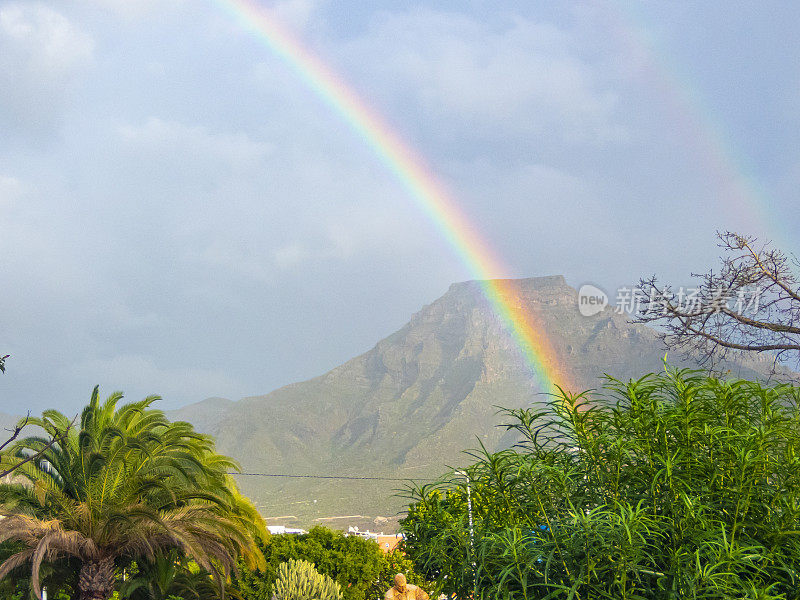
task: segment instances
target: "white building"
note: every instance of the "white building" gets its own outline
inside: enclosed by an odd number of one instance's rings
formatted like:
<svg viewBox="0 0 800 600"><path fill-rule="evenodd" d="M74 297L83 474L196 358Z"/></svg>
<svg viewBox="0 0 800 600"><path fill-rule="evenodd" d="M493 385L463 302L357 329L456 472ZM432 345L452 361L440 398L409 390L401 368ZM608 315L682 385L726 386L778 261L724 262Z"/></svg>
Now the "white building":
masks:
<svg viewBox="0 0 800 600"><path fill-rule="evenodd" d="M272 526L267 526L267 528L271 534L277 535L290 534L294 534L299 535L308 533L306 530L294 528L288 528L282 525L274 525Z"/></svg>

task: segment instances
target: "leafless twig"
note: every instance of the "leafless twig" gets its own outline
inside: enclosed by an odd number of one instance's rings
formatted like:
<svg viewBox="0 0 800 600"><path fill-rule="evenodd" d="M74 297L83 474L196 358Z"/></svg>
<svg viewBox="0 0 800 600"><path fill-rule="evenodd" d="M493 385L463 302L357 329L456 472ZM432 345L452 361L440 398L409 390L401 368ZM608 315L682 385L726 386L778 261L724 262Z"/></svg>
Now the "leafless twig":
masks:
<svg viewBox="0 0 800 600"><path fill-rule="evenodd" d="M47 444L37 452L12 465L11 467L0 472L0 479L10 474L23 465L27 463L38 459L53 446L57 443L61 443L67 436L70 430L74 425L77 415L65 429L63 432L56 431ZM0 452L18 437L23 428L28 424L30 417L30 412L23 421L16 426L10 438L0 445ZM0 462L3 456L0 453Z"/></svg>
<svg viewBox="0 0 800 600"><path fill-rule="evenodd" d="M723 253L720 271L692 275L700 280L690 299L682 289L675 293L671 286L660 285L655 276L640 280L641 302L635 322L662 325L662 338L668 346L700 358L701 362L714 368L732 350L770 354L774 368L780 363L800 367L800 285L797 272L800 265L796 257L788 256L766 243L759 246L755 238L730 232L717 233Z"/></svg>

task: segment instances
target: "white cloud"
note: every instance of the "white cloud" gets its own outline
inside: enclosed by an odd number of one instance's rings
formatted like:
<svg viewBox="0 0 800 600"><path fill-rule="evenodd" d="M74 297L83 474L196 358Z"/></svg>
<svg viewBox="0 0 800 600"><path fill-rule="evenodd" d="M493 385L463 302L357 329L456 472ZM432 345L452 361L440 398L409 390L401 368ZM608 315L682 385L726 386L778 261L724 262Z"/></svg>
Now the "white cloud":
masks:
<svg viewBox="0 0 800 600"><path fill-rule="evenodd" d="M80 30L61 14L41 4L8 4L0 7L0 34L4 47L4 67L12 58L23 63L20 67L30 71L35 71L44 76L49 75L62 78L71 74L76 65L82 64L91 57L94 45L92 39L84 32Z"/></svg>
<svg viewBox="0 0 800 600"><path fill-rule="evenodd" d="M197 263L256 281L274 283L280 276L280 272L315 263L345 262L370 256L374 258L385 252L396 255L404 249L413 253L422 241L417 237L426 235L414 226L415 215L399 212L389 207L366 207L359 204L343 205L339 204L326 209L316 208L314 221L297 224L298 230L291 233L286 241L276 246L270 244L268 235L261 239L252 236L246 241L240 236L241 230L232 232L218 229L209 235L211 239L203 238L200 248L186 253L184 258L191 263ZM263 222L264 233L270 229L270 223Z"/></svg>
<svg viewBox="0 0 800 600"><path fill-rule="evenodd" d="M274 263L279 269L284 270L295 267L309 257L309 251L300 243L294 242L276 249L273 254Z"/></svg>
<svg viewBox="0 0 800 600"><path fill-rule="evenodd" d="M79 76L92 60L94 48L93 39L59 12L39 3L9 3L0 6L0 90L0 106L10 123L17 124L22 121L27 125L39 129L48 126L58 115L65 105L65 100Z"/></svg>
<svg viewBox="0 0 800 600"><path fill-rule="evenodd" d="M426 232L419 229L416 225L420 218L415 208L409 210L408 200L404 198L401 205L383 204L354 204L341 206L339 211L330 215L324 225L322 236L326 240L329 254L333 257L344 259L363 253L373 255L382 249L391 248L394 253L404 248L412 251Z"/></svg>
<svg viewBox="0 0 800 600"><path fill-rule="evenodd" d="M121 138L129 148L161 161L165 160L174 167L193 165L201 169L222 165L235 171L246 171L257 167L271 151L270 145L253 139L244 133L215 133L200 125L186 125L182 123L151 117L142 125L124 125L119 128Z"/></svg>
<svg viewBox="0 0 800 600"><path fill-rule="evenodd" d="M276 249L273 254L274 265L279 269L285 270L310 260L345 261L358 257L377 256L381 251L399 252L403 248L413 250L416 245L412 239L419 231L409 226L413 218L394 211L389 207L375 209L361 205L342 206L325 216L319 224L315 234L310 240L292 242Z"/></svg>
<svg viewBox="0 0 800 600"><path fill-rule="evenodd" d="M408 103L419 107L423 115L433 123L447 121L474 124L473 132L494 136L525 136L535 133L553 132L564 141L604 141L625 135L613 118L617 95L599 79L597 67L574 50L571 33L549 24L536 22L519 17L501 24L482 22L464 15L426 10L415 10L403 14L385 13L375 19L366 34L352 43L346 53L353 69L366 71L362 78L402 115Z"/></svg>
<svg viewBox="0 0 800 600"><path fill-rule="evenodd" d="M281 0L273 5L271 9L280 21L295 30L302 30L307 28L313 21L322 5L327 2L324 0Z"/></svg>
<svg viewBox="0 0 800 600"><path fill-rule="evenodd" d="M47 345L58 346L60 333L69 329L70 344L74 345L76 336L74 330L82 319L75 310L78 302L87 297L95 275L79 259L81 245L74 243L69 233L69 225L65 224L63 207L70 205L61 194L45 183L38 181L34 184L29 181L0 175L0 278L7 293L0 295L0 310L9 325L9 334L19 347L31 348L43 339L48 339ZM85 228L81 235L81 242L85 244L87 238Z"/></svg>
<svg viewBox="0 0 800 600"><path fill-rule="evenodd" d="M265 252L251 247L240 238L228 236L223 232L215 232L211 241L203 238L198 249L185 250L183 258L190 264L201 264L205 269L209 267L252 280L268 282L274 279L277 256L274 261Z"/></svg>
<svg viewBox="0 0 800 600"><path fill-rule="evenodd" d="M7 207L12 205L25 194L26 189L22 182L17 178L0 174L0 206L4 206Z"/></svg>
<svg viewBox="0 0 800 600"><path fill-rule="evenodd" d="M120 16L127 19L137 19L162 14L162 16L164 11L185 5L185 0L82 0L87 4L94 6L107 11L111 11Z"/></svg>

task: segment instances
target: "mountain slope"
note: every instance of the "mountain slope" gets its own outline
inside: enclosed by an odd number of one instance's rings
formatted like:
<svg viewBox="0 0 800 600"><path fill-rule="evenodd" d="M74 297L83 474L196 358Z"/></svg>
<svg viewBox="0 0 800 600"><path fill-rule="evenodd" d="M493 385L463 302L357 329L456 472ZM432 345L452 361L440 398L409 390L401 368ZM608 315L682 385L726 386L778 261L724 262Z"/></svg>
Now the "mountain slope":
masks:
<svg viewBox="0 0 800 600"><path fill-rule="evenodd" d="M414 315L408 324L365 353L319 377L233 403L216 398L174 413L217 437L219 449L239 459L246 473L396 477L396 481L291 479L278 477L242 476L239 483L268 517L293 516L285 521L308 525L323 517L350 516L343 524L396 515L403 503L391 493L404 484L402 478L439 476L448 466L466 463L463 449L478 447L478 440L491 450L509 443L497 425L496 406L521 407L544 400L516 346L484 298L476 281L452 285L446 294ZM527 308L552 347L552 355L545 358L546 368L558 373L558 380L576 391L596 387L604 372L625 379L662 368L663 351L652 328L627 323L627 317L608 308L593 317L582 317L577 310L577 292L559 276L507 281L514 290L509 300ZM747 356L735 367L737 376L756 377L766 372L769 363Z"/></svg>

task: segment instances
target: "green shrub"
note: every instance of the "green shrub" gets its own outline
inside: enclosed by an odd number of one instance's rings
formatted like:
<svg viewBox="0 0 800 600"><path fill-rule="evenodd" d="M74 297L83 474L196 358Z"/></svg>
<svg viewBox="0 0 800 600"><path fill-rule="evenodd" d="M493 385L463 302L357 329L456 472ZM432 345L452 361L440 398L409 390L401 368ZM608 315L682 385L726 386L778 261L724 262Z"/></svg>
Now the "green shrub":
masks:
<svg viewBox="0 0 800 600"><path fill-rule="evenodd" d="M477 461L468 469L474 526L471 539L464 475L452 476L439 484L410 489L409 515L400 524L406 536L404 548L420 573L437 582L437 589L464 597L476 591L483 599L581 598L696 598L800 598L800 388L787 385L764 386L750 381L724 381L689 371L669 371L627 383L608 378L602 394L560 394L546 410L504 410L511 422L506 427L520 435L520 443L507 451L473 453Z"/></svg>
<svg viewBox="0 0 800 600"><path fill-rule="evenodd" d="M272 535L266 543L260 543L259 547L266 561L266 567L261 571L252 570L242 563L233 584L244 600L264 600L272 597L279 565L292 559L301 559L311 562L319 572L333 578L341 587L343 600L374 600L382 597L385 591L393 585L393 578L396 572L405 572L409 582L422 585L427 590L427 584L414 572L409 560L398 553L385 554L375 541L355 536L345 536L343 532L319 526L311 529L307 534L297 535L292 534Z"/></svg>
<svg viewBox="0 0 800 600"><path fill-rule="evenodd" d="M274 597L278 600L341 600L342 596L340 586L329 576L321 574L315 569L313 564L303 560L291 560L280 565L274 587Z"/></svg>

